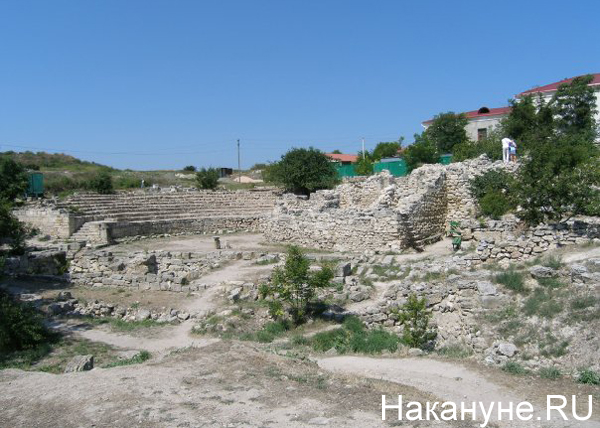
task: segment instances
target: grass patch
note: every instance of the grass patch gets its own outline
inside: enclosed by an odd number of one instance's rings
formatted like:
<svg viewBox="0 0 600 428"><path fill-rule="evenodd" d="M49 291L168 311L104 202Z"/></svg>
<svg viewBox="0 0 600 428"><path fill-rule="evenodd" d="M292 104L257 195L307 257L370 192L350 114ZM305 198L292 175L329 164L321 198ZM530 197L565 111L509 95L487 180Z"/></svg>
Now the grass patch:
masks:
<svg viewBox="0 0 600 428"><path fill-rule="evenodd" d="M529 371L523 367L523 366L518 363L510 361L508 361L502 368L502 370L513 375L521 376L529 373Z"/></svg>
<svg viewBox="0 0 600 428"><path fill-rule="evenodd" d="M112 362L105 365L102 367L107 368L130 365L135 364L139 364L144 362L151 358L151 353L145 350L143 350L133 357L128 359L123 359Z"/></svg>
<svg viewBox="0 0 600 428"><path fill-rule="evenodd" d="M439 348L437 351L437 354L443 357L451 359L462 359L467 358L473 355L473 350L463 345L454 344L456 345L451 345Z"/></svg>
<svg viewBox="0 0 600 428"><path fill-rule="evenodd" d="M542 267L543 266L548 267L557 270L563 267L563 263L560 257L556 256L549 256L541 260Z"/></svg>
<svg viewBox="0 0 600 428"><path fill-rule="evenodd" d="M590 369L585 369L581 370L577 379L577 383L596 385L600 385L600 373Z"/></svg>
<svg viewBox="0 0 600 428"><path fill-rule="evenodd" d="M562 373L561 372L558 368L554 367L546 367L548 368L543 368L539 369L538 373L540 377L545 379L556 380L562 377Z"/></svg>
<svg viewBox="0 0 600 428"><path fill-rule="evenodd" d="M511 268L507 271L498 274L493 276L493 282L504 285L507 288L515 292L523 294L527 294L529 290L525 287L523 273L515 270Z"/></svg>
<svg viewBox="0 0 600 428"><path fill-rule="evenodd" d="M277 321L275 322L270 322L264 325L262 329L254 334L256 341L263 343L268 343L272 342L275 338L281 336L287 332L290 328L290 323L283 321Z"/></svg>
<svg viewBox="0 0 600 428"><path fill-rule="evenodd" d="M558 300L556 295L549 289L536 288L533 293L525 302L523 308L525 314L529 316L536 315L541 317L550 319L562 312L564 308L563 303Z"/></svg>
<svg viewBox="0 0 600 428"><path fill-rule="evenodd" d="M563 286L563 283L557 278L552 277L548 278L538 278L537 280L538 284L546 288L554 289L559 288Z"/></svg>
<svg viewBox="0 0 600 428"><path fill-rule="evenodd" d="M341 328L323 332L317 334L308 340L309 345L315 350L320 352L324 352L334 348L339 354L352 353L357 353L374 354L386 351L392 352L396 351L401 339L397 336L382 329L367 330L362 321L355 317L348 317L343 323Z"/></svg>
<svg viewBox="0 0 600 428"><path fill-rule="evenodd" d="M122 319L116 318L105 318L90 317L86 318L86 324L99 325L108 324L112 330L122 332L134 331L135 330L155 327L160 326L171 325L168 323L159 323L154 320L150 319L143 320L139 321L126 321Z"/></svg>
<svg viewBox="0 0 600 428"><path fill-rule="evenodd" d="M266 265L275 264L279 262L280 261L279 257L275 257L273 258L269 258L259 261L257 261L253 264L262 266Z"/></svg>

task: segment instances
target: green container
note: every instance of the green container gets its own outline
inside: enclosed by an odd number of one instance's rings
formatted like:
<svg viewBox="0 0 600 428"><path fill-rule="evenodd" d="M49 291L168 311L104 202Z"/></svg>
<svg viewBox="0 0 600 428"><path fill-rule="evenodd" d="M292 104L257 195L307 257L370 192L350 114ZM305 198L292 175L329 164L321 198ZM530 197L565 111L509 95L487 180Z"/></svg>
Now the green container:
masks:
<svg viewBox="0 0 600 428"><path fill-rule="evenodd" d="M398 177L404 176L408 174L408 171L406 163L404 159L393 159L395 160L382 161L375 163L373 169L375 173L379 173L384 170L388 170L391 175Z"/></svg>
<svg viewBox="0 0 600 428"><path fill-rule="evenodd" d="M450 164L452 161L452 154L445 154L440 156L439 163L446 165Z"/></svg>
<svg viewBox="0 0 600 428"><path fill-rule="evenodd" d="M335 166L336 169L340 178L347 177L352 177L356 176L356 173L353 164L349 164L343 165L339 163L336 163Z"/></svg>
<svg viewBox="0 0 600 428"><path fill-rule="evenodd" d="M29 173L27 195L30 196L42 196L44 192L44 185L43 174L38 172Z"/></svg>

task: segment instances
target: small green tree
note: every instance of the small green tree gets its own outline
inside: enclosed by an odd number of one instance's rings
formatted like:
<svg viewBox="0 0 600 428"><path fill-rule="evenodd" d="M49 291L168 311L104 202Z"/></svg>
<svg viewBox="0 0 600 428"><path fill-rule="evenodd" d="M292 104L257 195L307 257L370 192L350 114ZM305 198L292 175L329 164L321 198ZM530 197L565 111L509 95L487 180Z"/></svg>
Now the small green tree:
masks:
<svg viewBox="0 0 600 428"><path fill-rule="evenodd" d="M373 151L372 156L374 160L378 161L384 158L396 157L398 156L398 152L401 148L401 143L404 139L402 136L398 141L390 142L379 142Z"/></svg>
<svg viewBox="0 0 600 428"><path fill-rule="evenodd" d="M11 201L20 196L23 196L27 188L28 180L26 172L23 166L7 156L2 156L0 159L0 200Z"/></svg>
<svg viewBox="0 0 600 428"><path fill-rule="evenodd" d="M425 131L421 134L414 134L415 142L407 147L404 152L404 157L408 170L411 171L419 167L424 164L428 164L437 163L439 160L439 154L436 146L428 136L428 135Z"/></svg>
<svg viewBox="0 0 600 428"><path fill-rule="evenodd" d="M485 215L497 219L510 210L515 208L514 198L515 180L511 174L502 170L491 170L472 179L470 183L470 190L474 197L478 200L481 211Z"/></svg>
<svg viewBox="0 0 600 428"><path fill-rule="evenodd" d="M107 171L102 171L97 174L90 180L89 185L89 189L97 193L102 194L110 194L114 193L114 188L111 175Z"/></svg>
<svg viewBox="0 0 600 428"><path fill-rule="evenodd" d="M578 135L586 140L593 141L597 136L597 124L595 120L595 114L597 113L596 102L596 96L594 88L588 85L594 80L592 75L575 77L570 83L560 85L552 99L551 103L556 120L556 128L558 133L564 135Z"/></svg>
<svg viewBox="0 0 600 428"><path fill-rule="evenodd" d="M263 179L270 182L281 186L287 191L298 194L307 195L317 190L333 188L339 181L338 174L333 164L327 156L317 149L311 147L307 149L303 148L296 148L292 149L282 156L280 161L270 164L263 172Z"/></svg>
<svg viewBox="0 0 600 428"><path fill-rule="evenodd" d="M374 159L372 155L369 151L365 151L364 156L362 152L359 152L357 160L354 164L354 169L356 174L360 176L368 176L373 174Z"/></svg>
<svg viewBox="0 0 600 428"><path fill-rule="evenodd" d="M426 307L426 300L423 296L420 300L415 293L409 295L407 301L397 312L398 320L404 327L402 339L405 344L409 346L423 349L431 347L432 342L437 338L437 328L429 326L429 322L431 317L431 312Z"/></svg>
<svg viewBox="0 0 600 428"><path fill-rule="evenodd" d="M477 141L469 141L457 144L453 147L452 154L452 160L455 162L460 162L469 159L475 158L485 154L491 161L502 160L502 152L501 135L498 130L493 130L487 137Z"/></svg>
<svg viewBox="0 0 600 428"><path fill-rule="evenodd" d="M324 266L318 271L310 271L310 261L297 246L290 246L287 251L286 261L283 267L276 267L273 272L271 283L261 286L261 293L263 297L270 297L274 299L270 314L282 317L284 308L289 312L295 324L300 324L305 320L309 304L315 299L317 290L328 287L333 276L333 272L330 267Z"/></svg>
<svg viewBox="0 0 600 428"><path fill-rule="evenodd" d="M192 165L188 165L183 168L183 171L190 172L194 172L196 171L196 167Z"/></svg>
<svg viewBox="0 0 600 428"><path fill-rule="evenodd" d="M201 189L214 190L218 187L219 171L215 168L201 168L196 174L197 187Z"/></svg>

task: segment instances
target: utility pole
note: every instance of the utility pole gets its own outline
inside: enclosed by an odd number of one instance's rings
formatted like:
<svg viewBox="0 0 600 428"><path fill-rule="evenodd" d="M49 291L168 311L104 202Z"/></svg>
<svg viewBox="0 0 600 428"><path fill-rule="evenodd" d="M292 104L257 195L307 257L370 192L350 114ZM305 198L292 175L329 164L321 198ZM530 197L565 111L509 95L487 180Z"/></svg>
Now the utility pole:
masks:
<svg viewBox="0 0 600 428"><path fill-rule="evenodd" d="M365 139L363 136L362 141L362 152L363 160L364 160L366 155L365 154Z"/></svg>
<svg viewBox="0 0 600 428"><path fill-rule="evenodd" d="M240 148L240 139L237 139L237 144L238 162L238 182L241 183L241 173Z"/></svg>

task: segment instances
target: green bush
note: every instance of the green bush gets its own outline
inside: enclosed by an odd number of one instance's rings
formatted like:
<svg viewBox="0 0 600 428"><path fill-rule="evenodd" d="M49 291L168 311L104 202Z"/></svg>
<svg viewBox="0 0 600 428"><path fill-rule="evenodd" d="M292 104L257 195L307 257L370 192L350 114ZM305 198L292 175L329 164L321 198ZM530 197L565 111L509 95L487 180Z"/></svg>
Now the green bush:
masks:
<svg viewBox="0 0 600 428"><path fill-rule="evenodd" d="M219 171L215 168L201 168L196 174L197 187L201 189L214 190L218 187Z"/></svg>
<svg viewBox="0 0 600 428"><path fill-rule="evenodd" d="M49 330L44 326L42 318L32 305L18 301L5 290L0 288L0 352L5 354L16 351L31 350L44 343L49 341L53 336Z"/></svg>
<svg viewBox="0 0 600 428"><path fill-rule="evenodd" d="M0 200L0 240L6 240L10 244L12 254L23 254L25 247L25 239L27 234L27 230L12 213L12 205L4 200Z"/></svg>
<svg viewBox="0 0 600 428"><path fill-rule="evenodd" d="M493 282L504 285L507 288L513 291L524 294L528 292L528 289L525 287L524 282L523 274L513 269L509 269L508 271L502 272L498 274L493 277Z"/></svg>
<svg viewBox="0 0 600 428"><path fill-rule="evenodd" d="M600 385L600 373L590 369L585 369L581 370L577 379L578 382L583 384Z"/></svg>
<svg viewBox="0 0 600 428"><path fill-rule="evenodd" d="M324 352L334 348L339 354L350 353L362 353L371 354L380 353L384 351L394 352L396 350L400 340L397 336L382 329L377 329L367 330L361 320L355 317L347 317L342 325L342 328L323 332L317 334L308 340L313 349L320 352Z"/></svg>
<svg viewBox="0 0 600 428"><path fill-rule="evenodd" d="M496 132L492 132L490 136L479 141L469 141L457 144L453 148L452 153L454 162L460 162L469 159L476 158L482 155L486 155L491 161L502 160L502 151L501 138L500 134Z"/></svg>
<svg viewBox="0 0 600 428"><path fill-rule="evenodd" d="M472 194L478 201L480 207L483 214L497 219L509 211L515 208L516 204L514 203L512 195L515 187L515 179L508 173L501 170L491 170L471 180L470 185L470 189Z"/></svg>
<svg viewBox="0 0 600 428"><path fill-rule="evenodd" d="M431 312L426 307L426 298L419 299L416 294L410 294L408 298L407 302L394 313L398 316L400 324L404 326L402 339L405 344L411 347L420 348L428 348L432 347L432 343L437 336L437 329L428 325L431 317Z"/></svg>
<svg viewBox="0 0 600 428"><path fill-rule="evenodd" d="M3 183L0 187L0 200L12 202L15 198L24 196L25 191L28 185L28 179L24 168L21 164L6 156L0 156L0 183Z"/></svg>
<svg viewBox="0 0 600 428"><path fill-rule="evenodd" d="M114 189L111 175L107 172L103 171L98 173L93 177L89 183L89 189L97 193L102 194L110 194L114 193Z"/></svg>
<svg viewBox="0 0 600 428"><path fill-rule="evenodd" d="M183 168L183 171L190 172L194 172L196 171L196 167L192 165L188 165Z"/></svg>

